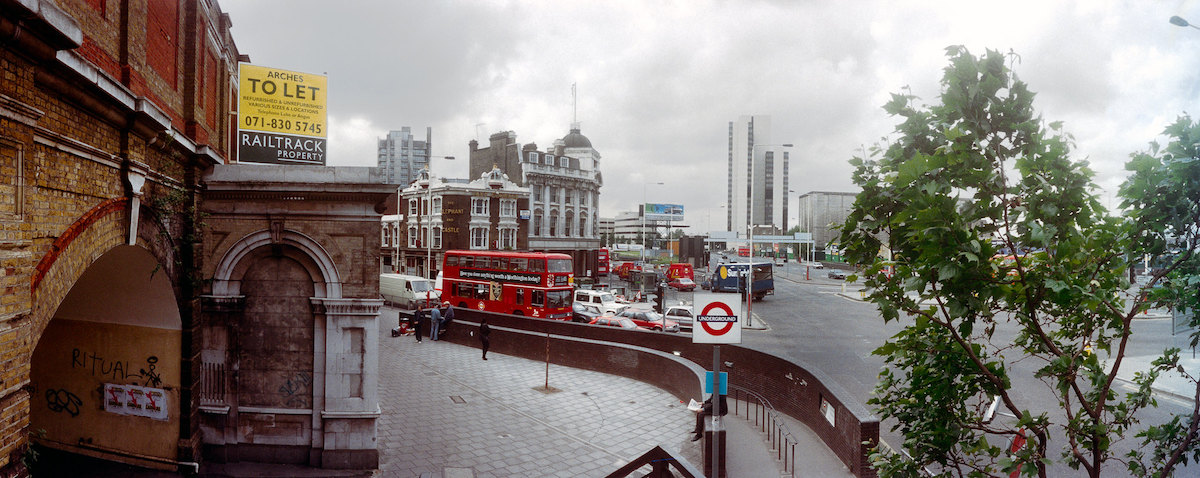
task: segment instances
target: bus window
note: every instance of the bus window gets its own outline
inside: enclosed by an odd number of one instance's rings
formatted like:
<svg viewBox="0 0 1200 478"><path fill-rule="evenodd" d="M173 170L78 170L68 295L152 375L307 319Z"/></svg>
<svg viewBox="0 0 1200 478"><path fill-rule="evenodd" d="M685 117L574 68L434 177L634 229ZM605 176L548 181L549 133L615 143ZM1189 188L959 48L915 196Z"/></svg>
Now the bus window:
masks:
<svg viewBox="0 0 1200 478"><path fill-rule="evenodd" d="M549 268L548 272L557 273L568 273L572 272L572 261L568 259L551 259L549 262Z"/></svg>
<svg viewBox="0 0 1200 478"><path fill-rule="evenodd" d="M546 292L549 307L569 307L571 304L571 290L553 290Z"/></svg>
<svg viewBox="0 0 1200 478"><path fill-rule="evenodd" d="M493 268L500 270L509 270L509 260L506 258L493 258Z"/></svg>
<svg viewBox="0 0 1200 478"><path fill-rule="evenodd" d="M524 305L525 288L516 287L515 292L515 301L516 305Z"/></svg>
<svg viewBox="0 0 1200 478"><path fill-rule="evenodd" d="M526 272L528 269L528 260L524 258L511 258L510 261L510 265L513 271L522 272Z"/></svg>
<svg viewBox="0 0 1200 478"><path fill-rule="evenodd" d="M545 261L542 259L530 259L528 262L530 272L545 272Z"/></svg>
<svg viewBox="0 0 1200 478"><path fill-rule="evenodd" d="M445 266L448 267L454 266L458 266L458 256L452 255L447 255L445 258Z"/></svg>
<svg viewBox="0 0 1200 478"><path fill-rule="evenodd" d="M532 296L532 305L536 307L540 307L545 305L545 291L539 290L534 290Z"/></svg>
<svg viewBox="0 0 1200 478"><path fill-rule="evenodd" d="M478 299L485 300L489 299L489 289L487 284L476 284L474 292L474 298Z"/></svg>

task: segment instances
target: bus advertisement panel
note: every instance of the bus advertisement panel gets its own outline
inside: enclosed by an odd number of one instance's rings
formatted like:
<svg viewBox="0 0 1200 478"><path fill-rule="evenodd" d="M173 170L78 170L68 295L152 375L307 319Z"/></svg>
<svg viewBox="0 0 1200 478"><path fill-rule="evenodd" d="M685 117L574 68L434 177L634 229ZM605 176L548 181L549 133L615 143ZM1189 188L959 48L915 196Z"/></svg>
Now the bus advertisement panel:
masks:
<svg viewBox="0 0 1200 478"><path fill-rule="evenodd" d="M560 320L570 320L573 288L573 266L571 256L563 254L496 251L451 250L446 252L443 267L443 299L458 307L501 313Z"/></svg>

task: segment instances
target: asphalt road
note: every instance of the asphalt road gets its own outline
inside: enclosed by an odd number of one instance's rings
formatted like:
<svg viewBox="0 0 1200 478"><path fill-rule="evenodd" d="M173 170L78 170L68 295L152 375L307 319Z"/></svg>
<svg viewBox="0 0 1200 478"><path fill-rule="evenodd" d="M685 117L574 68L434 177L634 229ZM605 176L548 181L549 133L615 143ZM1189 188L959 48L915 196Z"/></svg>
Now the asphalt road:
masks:
<svg viewBox="0 0 1200 478"><path fill-rule="evenodd" d="M743 330L743 346L775 354L823 371L852 396L865 403L871 396L884 361L871 353L904 326L903 321L885 324L872 304L843 296L843 281L826 278L826 270L805 270L796 263L776 268L776 293L754 304L754 314L768 324L767 330ZM1059 408L1052 389L1032 374L1042 363L1024 361L1013 364L1010 372L1020 405L1035 411L1048 411L1053 414ZM1154 354L1169 346L1180 346L1186 341L1178 336L1170 336L1169 319L1135 321L1135 339L1129 346L1129 355ZM1140 411L1142 424L1162 423L1175 414L1189 412L1191 403L1175 397L1159 395L1158 407ZM897 448L903 441L899 433L890 431L895 422L883 421L880 438ZM1120 456L1137 445L1133 432L1113 445L1114 455ZM1129 476L1122 464L1109 462L1105 476ZM1051 469L1051 476L1082 476L1083 472L1062 466ZM1056 458L1065 441L1060 437L1051 441L1051 456ZM1193 465L1190 469L1183 469L1175 476L1200 476L1200 466ZM1006 340L1014 335L1015 330L1001 327L996 334L997 339ZM667 300L691 300L691 294L671 291ZM1120 385L1117 392L1131 391L1132 387Z"/></svg>

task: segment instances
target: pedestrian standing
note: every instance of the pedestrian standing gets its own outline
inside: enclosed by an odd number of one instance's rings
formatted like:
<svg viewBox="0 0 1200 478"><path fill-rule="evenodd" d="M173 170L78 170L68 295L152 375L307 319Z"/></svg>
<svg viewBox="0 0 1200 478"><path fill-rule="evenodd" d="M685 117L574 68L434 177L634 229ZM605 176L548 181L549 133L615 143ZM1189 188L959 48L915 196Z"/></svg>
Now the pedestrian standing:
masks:
<svg viewBox="0 0 1200 478"><path fill-rule="evenodd" d="M490 327L488 326L486 317L482 317L480 323L479 330L483 360L488 360L486 356L490 346L490 342L489 338L490 332Z"/></svg>
<svg viewBox="0 0 1200 478"><path fill-rule="evenodd" d="M413 324L414 335L417 343L422 343L422 324L421 317L422 309L418 308L413 311L413 315L411 320Z"/></svg>
<svg viewBox="0 0 1200 478"><path fill-rule="evenodd" d="M439 310L436 306L429 309L431 330L430 336L432 341L437 341L438 339L441 323L441 315Z"/></svg>

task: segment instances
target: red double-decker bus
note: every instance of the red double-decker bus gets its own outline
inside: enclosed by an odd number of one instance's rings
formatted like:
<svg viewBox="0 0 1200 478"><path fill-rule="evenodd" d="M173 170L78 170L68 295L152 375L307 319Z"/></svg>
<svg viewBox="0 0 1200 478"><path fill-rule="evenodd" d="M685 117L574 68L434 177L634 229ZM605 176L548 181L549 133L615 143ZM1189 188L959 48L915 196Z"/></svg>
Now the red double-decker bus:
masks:
<svg viewBox="0 0 1200 478"><path fill-rule="evenodd" d="M451 250L446 252L443 267L442 300L463 308L549 319L570 320L573 288L573 266L571 256L564 254L522 252Z"/></svg>
<svg viewBox="0 0 1200 478"><path fill-rule="evenodd" d="M605 248L600 248L598 254L597 276L607 276L610 271L609 249Z"/></svg>

